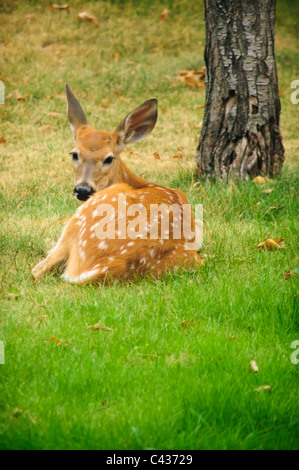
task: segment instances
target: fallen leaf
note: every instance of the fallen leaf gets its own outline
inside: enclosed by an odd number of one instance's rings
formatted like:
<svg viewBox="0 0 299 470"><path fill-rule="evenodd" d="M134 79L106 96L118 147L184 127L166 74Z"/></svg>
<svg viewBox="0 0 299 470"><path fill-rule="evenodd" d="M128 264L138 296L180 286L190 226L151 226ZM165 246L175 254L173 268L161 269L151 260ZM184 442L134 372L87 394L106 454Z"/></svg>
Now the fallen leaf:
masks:
<svg viewBox="0 0 299 470"><path fill-rule="evenodd" d="M138 152L129 151L129 155L136 158L140 158L141 154Z"/></svg>
<svg viewBox="0 0 299 470"><path fill-rule="evenodd" d="M69 346L69 343L66 341L64 342L60 339L55 336L52 337L48 340L45 341L49 343L55 343L57 347L58 346L64 345L65 346Z"/></svg>
<svg viewBox="0 0 299 470"><path fill-rule="evenodd" d="M37 17L37 15L35 14L27 14L26 16L25 14L25 19L29 19L28 20L32 19L36 19Z"/></svg>
<svg viewBox="0 0 299 470"><path fill-rule="evenodd" d="M58 4L51 4L48 6L52 9L65 10L69 9L69 5L67 4L60 5Z"/></svg>
<svg viewBox="0 0 299 470"><path fill-rule="evenodd" d="M185 159L186 157L186 155L182 147L178 147L177 150L178 150L178 154L179 158Z"/></svg>
<svg viewBox="0 0 299 470"><path fill-rule="evenodd" d="M160 160L160 156L158 152L154 152L153 156L154 156L155 159Z"/></svg>
<svg viewBox="0 0 299 470"><path fill-rule="evenodd" d="M17 100L20 101L26 101L26 98L20 94L22 93L19 92L19 90L14 90L15 95Z"/></svg>
<svg viewBox="0 0 299 470"><path fill-rule="evenodd" d="M290 270L286 272L285 271L284 278L284 279L288 280L289 279L292 277L297 278L298 276L298 272L295 272L298 270L299 272L298 268L295 268L295 270Z"/></svg>
<svg viewBox="0 0 299 470"><path fill-rule="evenodd" d="M63 218L60 220L59 219L59 223L63 223L63 224L67 222L69 219L70 218L67 217Z"/></svg>
<svg viewBox="0 0 299 470"><path fill-rule="evenodd" d="M194 69L188 70L181 70L176 78L179 81L193 88L203 88L204 86L205 75L206 71L206 67L204 65L202 68L198 70Z"/></svg>
<svg viewBox="0 0 299 470"><path fill-rule="evenodd" d="M191 324L199 321L195 320L196 319L190 319L192 320L187 320L181 323L181 327L186 327Z"/></svg>
<svg viewBox="0 0 299 470"><path fill-rule="evenodd" d="M50 132L53 128L53 126L51 125L43 125L45 126L41 126L39 129L42 133L46 133Z"/></svg>
<svg viewBox="0 0 299 470"><path fill-rule="evenodd" d="M50 117L62 117L63 115L61 113L55 112L46 112L45 114Z"/></svg>
<svg viewBox="0 0 299 470"><path fill-rule="evenodd" d="M98 24L99 23L97 18L95 16L88 14L90 13L84 12L82 12L78 14L78 19L96 24Z"/></svg>
<svg viewBox="0 0 299 470"><path fill-rule="evenodd" d="M259 176L255 177L252 181L253 182L260 185L264 185L266 181L265 182L265 178L261 176Z"/></svg>
<svg viewBox="0 0 299 470"><path fill-rule="evenodd" d="M273 192L273 188L269 189L266 189L262 191L262 193L267 194L269 194Z"/></svg>
<svg viewBox="0 0 299 470"><path fill-rule="evenodd" d="M119 100L125 103L129 102L133 99L131 98L127 98L122 96L121 95L119 99L121 99Z"/></svg>
<svg viewBox="0 0 299 470"><path fill-rule="evenodd" d="M115 53L114 60L116 63L119 61L120 55L119 53Z"/></svg>
<svg viewBox="0 0 299 470"><path fill-rule="evenodd" d="M2 136L0 138L0 144L5 144L7 142L5 138Z"/></svg>
<svg viewBox="0 0 299 470"><path fill-rule="evenodd" d="M45 341L51 343L56 343L57 346L60 346L62 343L62 341L58 338L55 336L52 337L48 340Z"/></svg>
<svg viewBox="0 0 299 470"><path fill-rule="evenodd" d="M279 249L284 248L284 238L279 238L281 239L267 239L263 242L258 244L257 249L264 250L273 251Z"/></svg>
<svg viewBox="0 0 299 470"><path fill-rule="evenodd" d="M256 373L257 373L259 369L255 360L251 360L250 363L251 369Z"/></svg>
<svg viewBox="0 0 299 470"><path fill-rule="evenodd" d="M93 325L87 326L88 329L96 330L100 330L104 331L113 332L112 328L106 327L100 320L99 322Z"/></svg>
<svg viewBox="0 0 299 470"><path fill-rule="evenodd" d="M109 107L110 105L109 101L108 100L104 98L104 99L101 100L102 105L105 107Z"/></svg>
<svg viewBox="0 0 299 470"><path fill-rule="evenodd" d="M272 390L270 385L263 385L253 390L256 392L267 391L271 392Z"/></svg>
<svg viewBox="0 0 299 470"><path fill-rule="evenodd" d="M165 19L171 11L172 10L164 9L162 13L160 14L159 19L162 21L166 20Z"/></svg>
<svg viewBox="0 0 299 470"><path fill-rule="evenodd" d="M45 48L50 46L54 44L54 41L48 40L46 41L44 41L41 45L42 48Z"/></svg>

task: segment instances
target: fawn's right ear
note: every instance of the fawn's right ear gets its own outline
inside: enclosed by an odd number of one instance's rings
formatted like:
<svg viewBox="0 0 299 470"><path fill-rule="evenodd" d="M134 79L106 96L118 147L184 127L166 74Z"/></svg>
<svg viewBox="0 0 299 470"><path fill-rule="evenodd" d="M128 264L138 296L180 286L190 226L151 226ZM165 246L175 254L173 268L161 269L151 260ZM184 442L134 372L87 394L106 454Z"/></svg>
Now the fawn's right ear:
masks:
<svg viewBox="0 0 299 470"><path fill-rule="evenodd" d="M126 145L132 143L142 140L149 135L155 126L157 119L158 115L157 106L157 99L154 98L147 101L127 115L125 119L119 125L116 130L117 134L117 142L120 148L122 148Z"/></svg>
<svg viewBox="0 0 299 470"><path fill-rule="evenodd" d="M65 85L67 100L67 108L68 118L73 132L75 133L76 130L82 125L86 125L87 121L83 110L80 104L73 93L67 83Z"/></svg>

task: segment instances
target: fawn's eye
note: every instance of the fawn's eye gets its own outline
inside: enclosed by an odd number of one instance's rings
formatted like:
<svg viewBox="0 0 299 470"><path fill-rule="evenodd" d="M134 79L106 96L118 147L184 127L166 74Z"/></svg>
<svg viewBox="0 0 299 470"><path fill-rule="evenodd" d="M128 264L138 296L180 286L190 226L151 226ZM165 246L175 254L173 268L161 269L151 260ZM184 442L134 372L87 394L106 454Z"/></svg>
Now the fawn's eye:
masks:
<svg viewBox="0 0 299 470"><path fill-rule="evenodd" d="M110 156L106 158L103 163L104 165L107 164L111 164L113 160L115 157L111 156Z"/></svg>
<svg viewBox="0 0 299 470"><path fill-rule="evenodd" d="M77 152L72 152L70 153L72 156L72 160L74 161L78 161L79 157Z"/></svg>

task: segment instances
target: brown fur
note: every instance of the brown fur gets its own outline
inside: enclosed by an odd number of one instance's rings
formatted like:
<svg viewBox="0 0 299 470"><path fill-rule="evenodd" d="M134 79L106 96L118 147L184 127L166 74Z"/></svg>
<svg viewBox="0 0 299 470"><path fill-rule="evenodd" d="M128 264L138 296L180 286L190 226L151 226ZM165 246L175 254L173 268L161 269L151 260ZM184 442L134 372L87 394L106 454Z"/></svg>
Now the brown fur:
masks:
<svg viewBox="0 0 299 470"><path fill-rule="evenodd" d="M149 231L151 226L150 213L150 206L154 204L159 205L163 203L168 205L177 204L182 214L183 204L189 204L187 197L180 191L149 183L135 175L126 167L119 156L126 142L140 140L140 136L147 135L155 125L156 115L152 99L133 112L112 132L97 131L88 126L81 106L77 117L73 119L75 139L75 149L81 157L75 168L75 177L77 181L88 176L89 182L97 192L81 206L67 224L59 241L47 257L35 266L32 272L36 280L40 280L44 273L51 270L60 264L65 263L64 279L76 283L81 283L112 278L125 279L150 273L159 279L167 269L198 267L203 264L196 250L187 250L181 222L182 237L174 240L173 231L178 220L171 211L169 217L169 239L163 239L161 223L163 217L158 217L158 239L151 239ZM102 218L96 211L103 204L109 204L118 215L118 196L126 197L127 207L133 204L142 204L146 209L146 215L140 219L148 229L144 228L142 238L132 239L132 232L129 237L128 229L135 215L127 216L126 233L118 233L116 238L100 240L96 234L96 225ZM104 169L102 163L109 153L115 157L113 164ZM195 222L191 215L191 231L195 231ZM79 118L85 119L81 126L78 123ZM121 231L117 221L114 229ZM68 112L71 117L73 111L71 107Z"/></svg>

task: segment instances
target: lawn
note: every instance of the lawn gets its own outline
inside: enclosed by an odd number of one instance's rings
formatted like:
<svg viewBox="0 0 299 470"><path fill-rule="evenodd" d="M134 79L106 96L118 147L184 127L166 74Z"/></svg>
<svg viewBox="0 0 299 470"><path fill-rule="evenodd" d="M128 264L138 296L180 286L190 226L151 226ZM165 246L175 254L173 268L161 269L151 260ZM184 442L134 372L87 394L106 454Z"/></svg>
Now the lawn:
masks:
<svg viewBox="0 0 299 470"><path fill-rule="evenodd" d="M298 5L291 1L277 1L276 51L282 109L281 123L286 159L281 176L260 185L253 182L235 184L198 182L194 176L195 168L194 157L204 110L205 88L191 88L176 79L179 71L203 66L205 32L202 1L175 0L168 4L161 1L70 1L70 12L49 9L47 1L16 0L0 5L0 78L6 85L6 104L1 106L0 149L1 258L0 275L0 338L5 344L5 364L0 366L0 449L298 449L298 366L291 362L292 342L299 339L298 322L299 279L293 275L285 280L285 272L298 268L298 105L291 104L291 81L298 79ZM48 274L38 285L32 280L30 270L55 243L61 232L64 219L72 215L78 205L73 196L73 178L71 161L72 137L67 120L64 87L66 80L80 99L90 123L98 129L111 130L135 107L153 96L159 99L159 120L154 132L148 139L126 149L122 158L131 169L148 180L184 190L192 203L204 204L204 243L201 251L206 257L205 267L200 271L167 274L163 280L141 279L136 282L105 287L68 285L56 273ZM266 238L285 238L285 248L270 252L257 250L256 246ZM98 24L78 21L77 13L86 11L100 19ZM100 320L113 331L87 329ZM163 22L158 17L167 6L171 11ZM256 374L249 365L256 360L259 369Z"/></svg>

